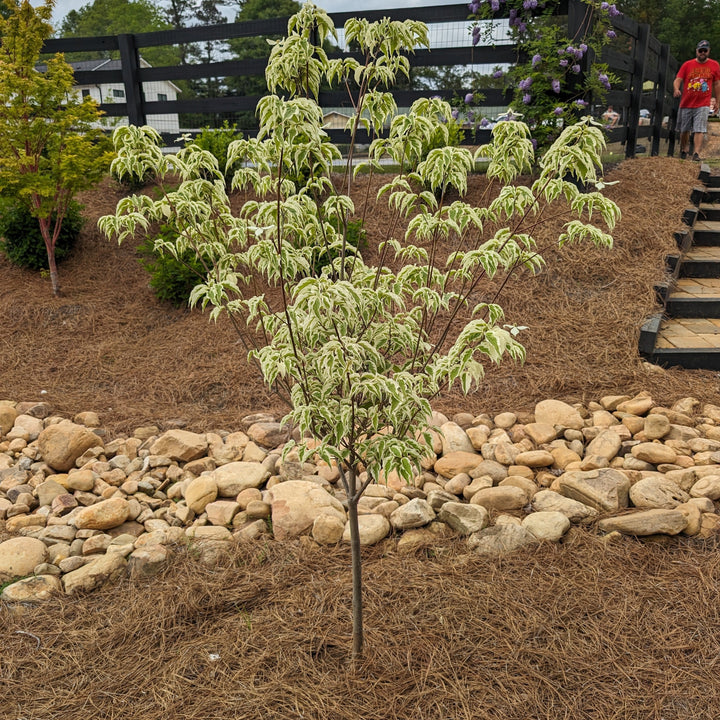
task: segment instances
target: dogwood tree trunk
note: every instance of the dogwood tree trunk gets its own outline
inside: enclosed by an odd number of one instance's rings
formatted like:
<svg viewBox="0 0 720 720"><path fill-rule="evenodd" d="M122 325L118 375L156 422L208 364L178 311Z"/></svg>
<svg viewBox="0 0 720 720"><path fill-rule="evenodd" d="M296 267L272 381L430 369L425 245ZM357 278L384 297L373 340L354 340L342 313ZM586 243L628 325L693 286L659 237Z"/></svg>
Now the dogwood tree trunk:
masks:
<svg viewBox="0 0 720 720"><path fill-rule="evenodd" d="M352 494L348 498L348 518L350 526L352 581L352 657L354 661L362 655L364 639L363 628L362 569L361 554L361 549L359 533L358 510L359 495L356 491L356 479L354 471L350 471L350 485Z"/></svg>

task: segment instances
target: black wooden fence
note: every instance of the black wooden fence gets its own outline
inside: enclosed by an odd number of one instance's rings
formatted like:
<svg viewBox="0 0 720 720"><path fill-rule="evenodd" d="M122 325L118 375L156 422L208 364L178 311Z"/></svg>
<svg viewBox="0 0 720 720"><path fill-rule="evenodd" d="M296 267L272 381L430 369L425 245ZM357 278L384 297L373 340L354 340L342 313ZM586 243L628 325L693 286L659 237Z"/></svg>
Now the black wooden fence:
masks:
<svg viewBox="0 0 720 720"><path fill-rule="evenodd" d="M287 17L167 31L86 38L49 39L42 50L47 53L112 52L119 54L122 69L75 72L76 84L123 83L125 90L125 103L102 103L101 108L108 117L127 116L131 124L145 124L148 115L175 113L201 113L222 114L254 111L260 96L225 96L150 102L143 97L143 82L208 79L241 76L263 76L266 60L231 60L202 64L141 68L139 58L144 48L286 34ZM662 141L667 141L669 154L673 153L677 102L672 95L672 82L679 66L669 52L669 48L650 35L649 25L639 23L621 15L611 20L618 37L604 50L602 58L621 79L620 86L609 91L606 101L621 114L621 124L609 130L609 141L623 143L628 157L643 149L638 140L648 138L651 154L659 154ZM512 64L517 61L517 48L511 44L471 46L468 34L463 46L418 50L410 58L412 67L464 66ZM361 16L373 21L386 17L395 20L420 20L430 24L468 22L468 6L464 4L330 14L337 28L352 16ZM585 28L587 6L578 0L566 0L557 13L567 19L568 35L579 43ZM414 100L431 94L449 100L457 97L457 92L439 88L430 91L398 90L393 92L399 107L409 106ZM471 87L465 91L483 93L485 106L506 106L509 94L499 89ZM346 92L322 92L319 99L322 107L343 107L352 105ZM491 131L476 129L472 140L477 143L489 142ZM347 134L340 129L329 133L336 143L347 139ZM641 109L649 110L651 124L641 124ZM605 107L593 107L594 114L600 115ZM360 143L368 139L359 135Z"/></svg>

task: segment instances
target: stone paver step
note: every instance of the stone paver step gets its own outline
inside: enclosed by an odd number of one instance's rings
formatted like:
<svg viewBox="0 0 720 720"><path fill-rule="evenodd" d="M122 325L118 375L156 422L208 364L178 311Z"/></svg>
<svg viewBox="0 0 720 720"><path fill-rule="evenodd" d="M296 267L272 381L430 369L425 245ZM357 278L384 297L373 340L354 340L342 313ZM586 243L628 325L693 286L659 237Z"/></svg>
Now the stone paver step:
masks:
<svg viewBox="0 0 720 720"><path fill-rule="evenodd" d="M697 220L693 227L694 231L706 231L715 232L720 231L720 220L705 219L703 218Z"/></svg>
<svg viewBox="0 0 720 720"><path fill-rule="evenodd" d="M720 301L720 278L708 278L684 277L678 279L670 293L669 297L673 299L701 299L716 298Z"/></svg>
<svg viewBox="0 0 720 720"><path fill-rule="evenodd" d="M692 246L682 257L682 262L689 261L706 261L710 262L715 261L720 261L720 247L716 246Z"/></svg>
<svg viewBox="0 0 720 720"><path fill-rule="evenodd" d="M680 317L670 319L657 315L648 319L641 328L639 344L640 354L650 362L664 366L679 366L691 369L703 369L720 370L720 318L714 321L703 318Z"/></svg>
<svg viewBox="0 0 720 720"><path fill-rule="evenodd" d="M657 337L655 347L659 349L673 348L684 349L701 348L705 349L712 348L720 349L720 319L698 318L670 318L662 321Z"/></svg>
<svg viewBox="0 0 720 720"><path fill-rule="evenodd" d="M682 278L720 278L720 245L693 245L680 256L668 256L668 263L673 269L678 265L678 271L674 276Z"/></svg>
<svg viewBox="0 0 720 720"><path fill-rule="evenodd" d="M705 318L720 318L720 278L715 277L705 278L691 277L693 278L679 278L670 289L665 301L665 314L670 317Z"/></svg>

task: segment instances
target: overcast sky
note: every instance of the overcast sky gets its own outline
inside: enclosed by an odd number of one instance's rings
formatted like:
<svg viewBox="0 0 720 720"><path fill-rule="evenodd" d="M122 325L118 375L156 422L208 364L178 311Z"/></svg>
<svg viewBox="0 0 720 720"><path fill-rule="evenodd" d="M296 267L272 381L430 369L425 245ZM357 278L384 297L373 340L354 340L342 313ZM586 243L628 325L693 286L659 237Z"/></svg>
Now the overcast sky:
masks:
<svg viewBox="0 0 720 720"><path fill-rule="evenodd" d="M355 10L371 10L407 7L407 0L316 0L316 4L331 13L336 12L347 12ZM54 16L54 25L58 27L69 10L77 9L93 1L91 0L56 0ZM442 5L458 4L463 0L413 0L412 5L417 6Z"/></svg>

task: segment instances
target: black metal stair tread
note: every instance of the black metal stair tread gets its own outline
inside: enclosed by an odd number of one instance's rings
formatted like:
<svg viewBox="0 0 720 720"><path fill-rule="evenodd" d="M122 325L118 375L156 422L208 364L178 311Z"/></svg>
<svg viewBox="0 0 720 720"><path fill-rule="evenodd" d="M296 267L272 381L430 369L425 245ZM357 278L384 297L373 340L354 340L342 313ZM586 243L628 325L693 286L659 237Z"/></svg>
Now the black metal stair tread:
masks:
<svg viewBox="0 0 720 720"><path fill-rule="evenodd" d="M645 359L654 364L667 367L678 366L687 369L700 369L720 371L720 349L655 349L650 353L644 354Z"/></svg>
<svg viewBox="0 0 720 720"><path fill-rule="evenodd" d="M694 298L675 298L671 296L666 300L665 313L668 317L674 318L713 319L720 319L720 297L700 299Z"/></svg>
<svg viewBox="0 0 720 720"><path fill-rule="evenodd" d="M699 218L711 221L715 221L720 220L720 205L704 202L702 202L702 197L700 197L701 202L699 203L698 208Z"/></svg>

